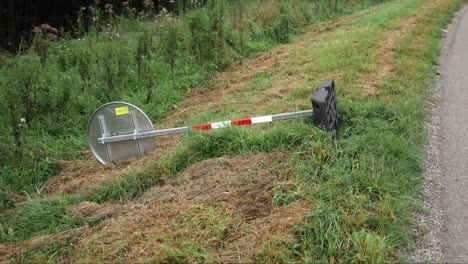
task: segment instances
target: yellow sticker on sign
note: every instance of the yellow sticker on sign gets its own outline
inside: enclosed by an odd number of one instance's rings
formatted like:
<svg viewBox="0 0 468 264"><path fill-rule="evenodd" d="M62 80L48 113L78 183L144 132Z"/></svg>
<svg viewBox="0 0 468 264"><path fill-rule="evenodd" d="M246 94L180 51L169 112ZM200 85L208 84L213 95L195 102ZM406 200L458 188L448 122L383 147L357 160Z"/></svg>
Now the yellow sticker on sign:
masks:
<svg viewBox="0 0 468 264"><path fill-rule="evenodd" d="M122 115L128 114L129 112L128 106L121 106L123 107L119 107L115 108L115 112L117 116Z"/></svg>

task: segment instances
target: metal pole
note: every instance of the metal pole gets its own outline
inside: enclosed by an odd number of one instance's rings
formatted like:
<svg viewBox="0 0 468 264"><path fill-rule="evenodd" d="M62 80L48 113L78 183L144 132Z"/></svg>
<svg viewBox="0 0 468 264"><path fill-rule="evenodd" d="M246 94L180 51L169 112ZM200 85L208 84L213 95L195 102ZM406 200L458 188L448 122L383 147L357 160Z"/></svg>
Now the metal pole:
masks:
<svg viewBox="0 0 468 264"><path fill-rule="evenodd" d="M292 119L302 117L308 117L314 115L313 110L306 110L297 112L285 113L273 115L248 118L218 122L194 125L190 127L186 126L184 127L172 128L160 130L156 130L144 132L135 132L131 134L105 136L98 138L98 142L101 144L124 141L129 140L136 140L146 138L168 135L184 133L192 131L206 130L217 129L223 128L231 126L239 126L271 122Z"/></svg>

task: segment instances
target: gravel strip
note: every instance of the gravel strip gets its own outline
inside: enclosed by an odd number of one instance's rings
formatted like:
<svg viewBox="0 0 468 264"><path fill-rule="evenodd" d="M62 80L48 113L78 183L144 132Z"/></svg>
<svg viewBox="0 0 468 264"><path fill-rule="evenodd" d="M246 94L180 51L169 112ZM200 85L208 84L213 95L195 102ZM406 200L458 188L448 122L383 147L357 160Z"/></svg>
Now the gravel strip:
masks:
<svg viewBox="0 0 468 264"><path fill-rule="evenodd" d="M444 103L443 88L443 82L440 74L443 70L446 63L449 51L453 44L455 39L456 30L463 16L468 9L468 6L464 6L454 17L452 22L444 32L444 35L440 45L441 52L437 71L438 79L433 91L430 101L432 107L431 122L427 125L428 143L426 150L424 165L424 174L425 180L423 187L426 197L421 197L421 204L430 214L417 214L416 219L422 228L419 232L420 238L413 248L407 251L406 255L412 263L442 263L446 262L446 249L445 238L446 208L444 200L444 183L442 170L443 166L442 162L443 158L442 147L441 145L444 138L442 131L443 103Z"/></svg>

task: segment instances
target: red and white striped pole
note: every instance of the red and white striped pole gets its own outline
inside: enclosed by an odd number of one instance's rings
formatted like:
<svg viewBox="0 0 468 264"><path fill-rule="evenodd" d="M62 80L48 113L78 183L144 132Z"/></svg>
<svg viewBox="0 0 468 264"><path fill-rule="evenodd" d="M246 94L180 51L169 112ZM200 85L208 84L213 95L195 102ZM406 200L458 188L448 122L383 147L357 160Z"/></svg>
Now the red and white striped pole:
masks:
<svg viewBox="0 0 468 264"><path fill-rule="evenodd" d="M240 126L271 122L296 118L314 116L315 123L328 131L338 130L339 120L334 80L330 79L320 84L311 100L312 104L312 110L286 113L254 117L195 125L182 127L159 130L154 130L153 125L149 119L143 111L135 106L124 102L113 102L103 105L94 112L88 123L88 142L93 153L100 162L104 163L125 160L134 157L142 156L155 149L155 141L150 139L160 136L183 133L193 131L219 129L231 126Z"/></svg>
<svg viewBox="0 0 468 264"><path fill-rule="evenodd" d="M128 140L134 140L146 138L153 137L183 133L193 131L219 129L232 126L239 126L248 125L271 122L290 119L301 117L306 117L314 115L313 110L307 110L305 111L294 112L272 115L262 116L232 120L227 121L217 122L174 128L144 132L136 132L133 134L117 135L109 137L102 137L97 140L102 144L103 144Z"/></svg>
<svg viewBox="0 0 468 264"><path fill-rule="evenodd" d="M191 127L193 131L194 130L206 130L217 129L226 127L231 126L239 126L255 124L264 123L294 118L299 117L313 116L313 111L309 110L307 111L296 112L274 115L263 116L248 118L240 119L227 121L195 125Z"/></svg>

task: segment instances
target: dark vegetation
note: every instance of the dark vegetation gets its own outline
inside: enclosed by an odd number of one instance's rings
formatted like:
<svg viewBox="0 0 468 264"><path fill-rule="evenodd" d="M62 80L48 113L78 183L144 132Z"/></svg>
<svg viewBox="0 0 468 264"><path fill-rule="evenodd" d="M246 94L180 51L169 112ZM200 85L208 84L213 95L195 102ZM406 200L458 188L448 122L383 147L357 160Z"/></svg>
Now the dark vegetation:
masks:
<svg viewBox="0 0 468 264"><path fill-rule="evenodd" d="M0 47L12 51L17 51L19 47L27 45L32 38L31 33L34 27L46 23L63 31L74 33L74 29L76 25L76 20L80 13L80 8L86 6L93 4L102 8L107 4L112 4L117 13L122 13L128 6L136 14L150 10L157 13L165 9L171 12L181 13L194 7L192 1L186 0L171 1L167 0L126 1L116 0L101 1L91 0L68 1L66 0L48 0L44 1L38 0L6 0L0 2Z"/></svg>
<svg viewBox="0 0 468 264"><path fill-rule="evenodd" d="M47 1L31 0L8 0L0 2L0 45L4 48L13 51L17 50L22 39L25 40L30 39L32 28L43 23L47 23L58 28L70 29L74 24L75 18L81 6L87 6L93 2L89 0L75 1L51 0Z"/></svg>

